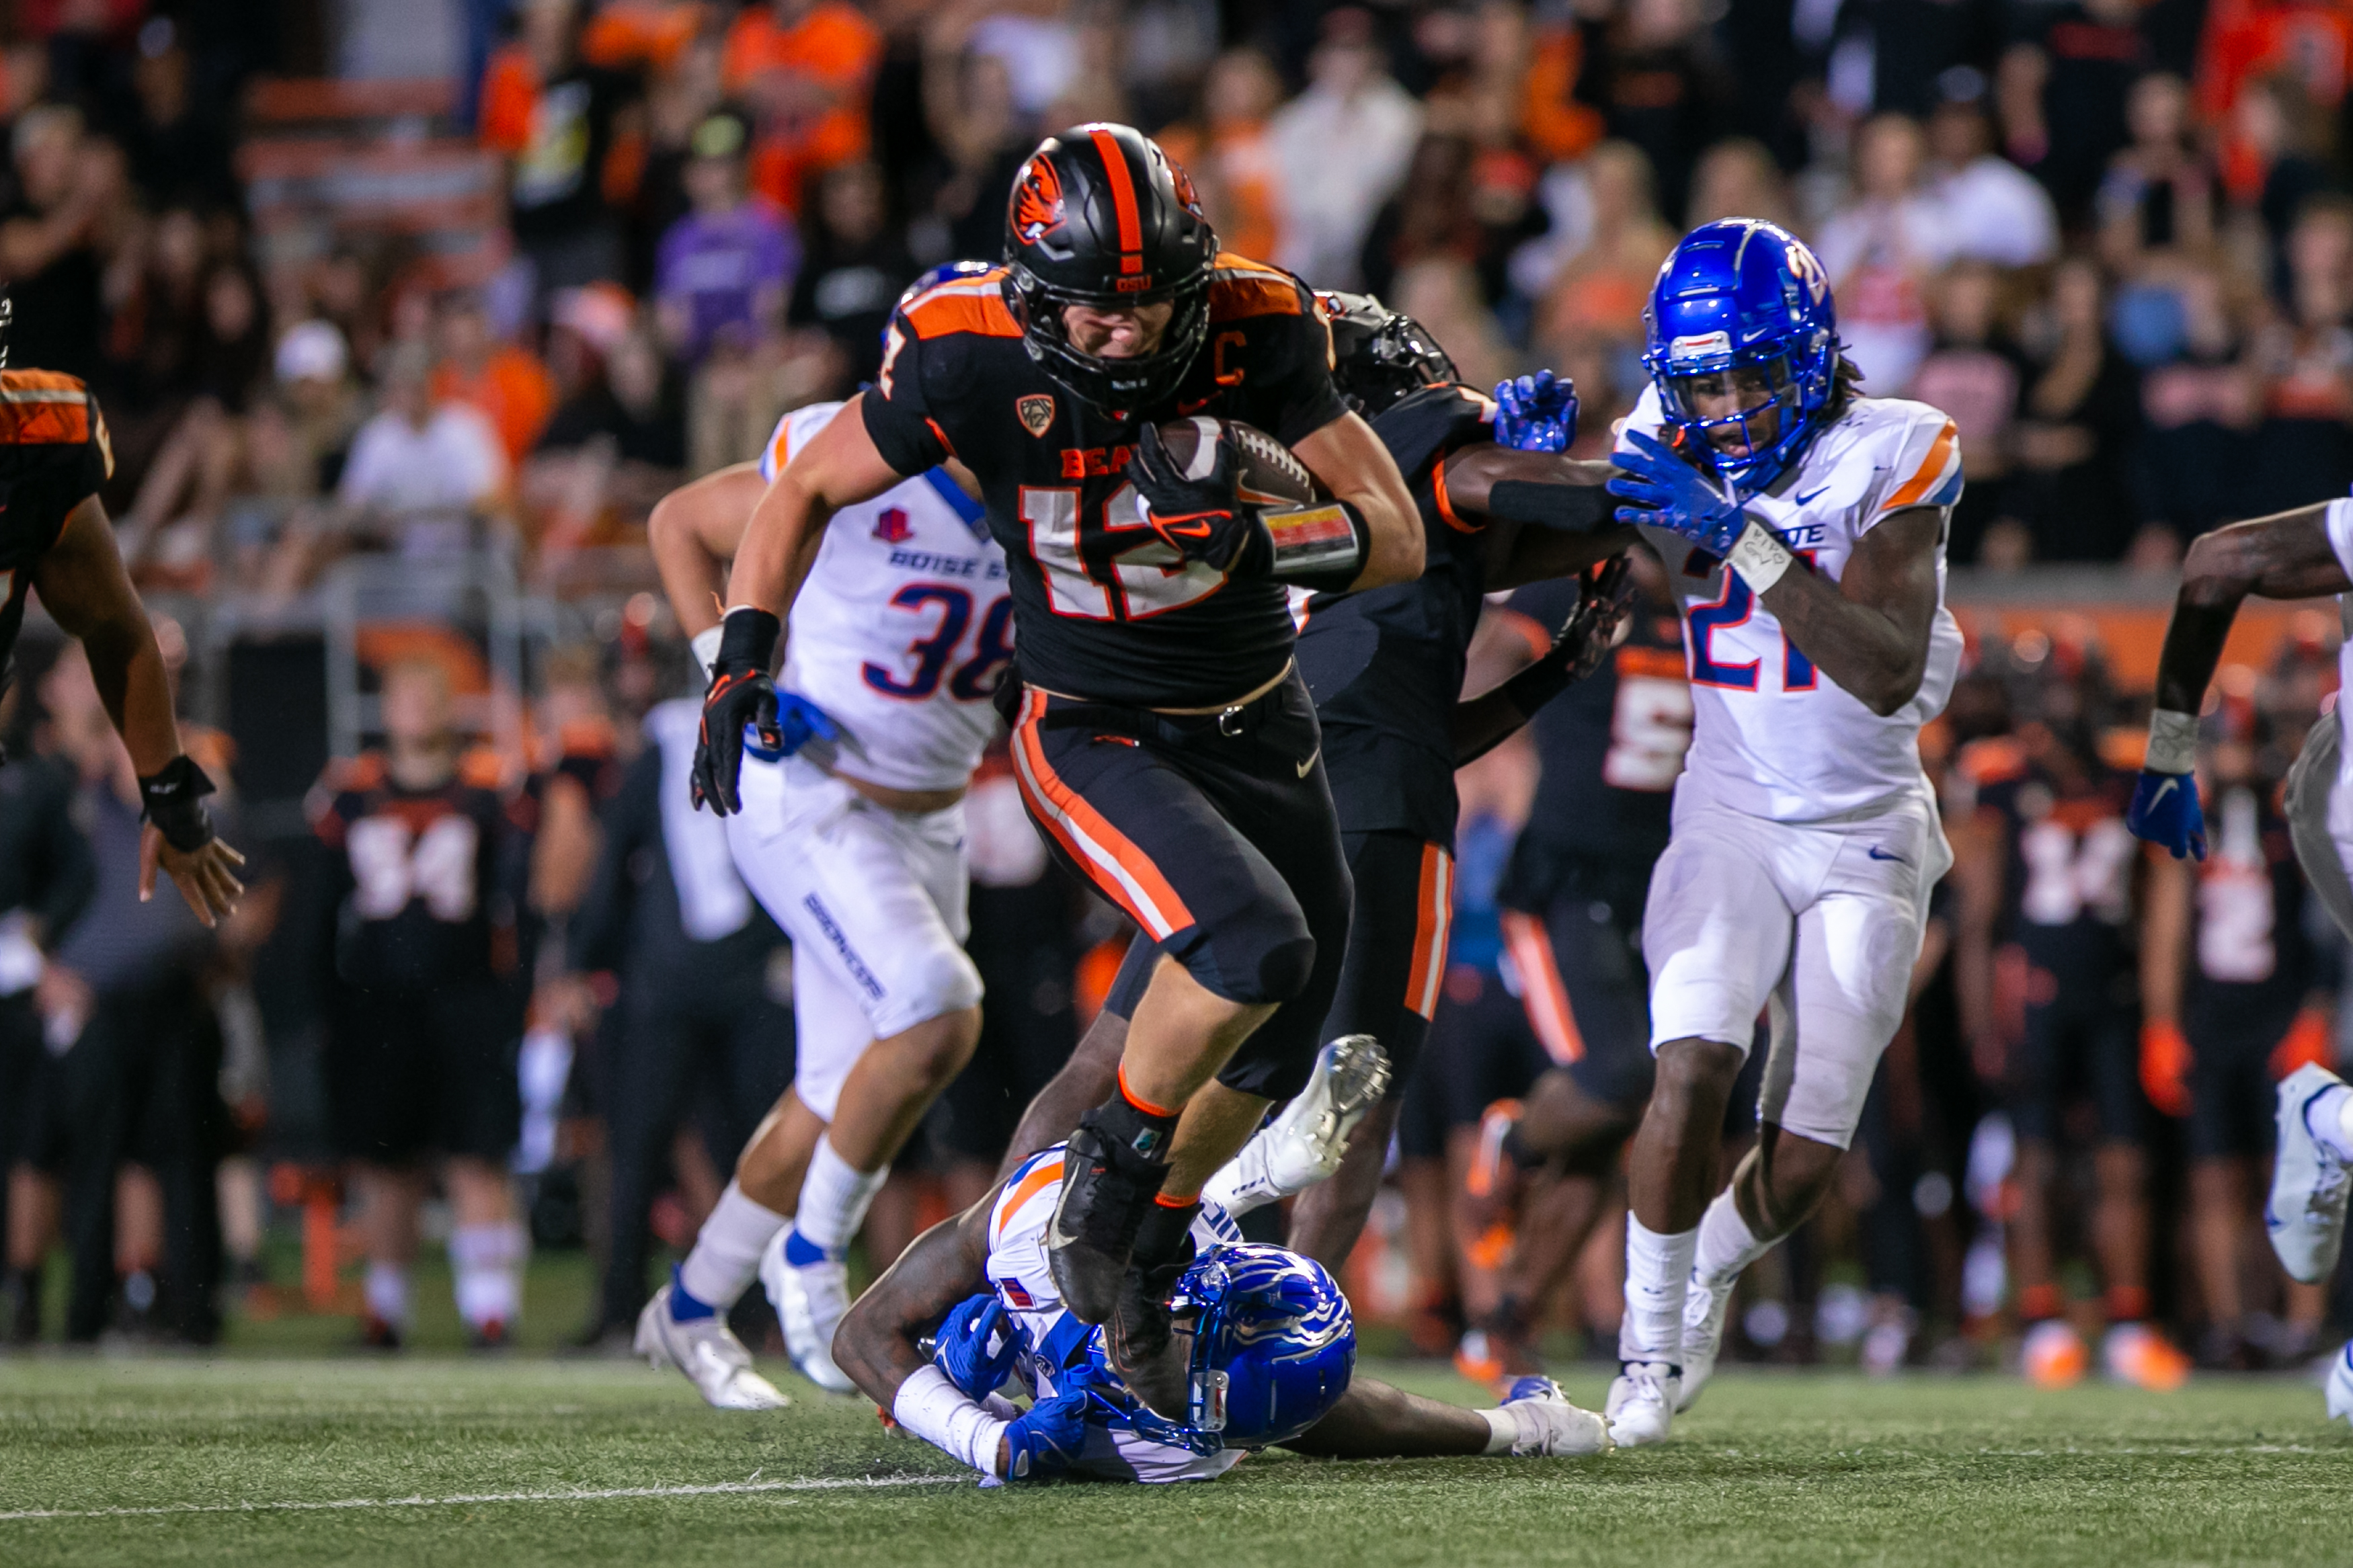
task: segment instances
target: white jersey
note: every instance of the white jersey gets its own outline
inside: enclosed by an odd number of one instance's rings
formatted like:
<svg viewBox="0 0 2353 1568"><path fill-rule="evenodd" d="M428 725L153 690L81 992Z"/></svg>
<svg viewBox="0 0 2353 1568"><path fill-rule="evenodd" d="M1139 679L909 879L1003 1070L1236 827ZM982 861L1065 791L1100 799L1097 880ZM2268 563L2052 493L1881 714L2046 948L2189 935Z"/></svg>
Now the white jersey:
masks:
<svg viewBox="0 0 2353 1568"><path fill-rule="evenodd" d="M1737 574L1672 533L1650 528L1644 534L1666 563L1683 606L1694 720L1694 738L1677 795L1679 810L1690 799L1780 822L1820 821L1880 805L1924 787L1916 739L1921 726L1943 710L1958 674L1963 637L1944 600L1947 568L1943 536L1936 544L1937 603L1924 678L1916 696L1894 714L1881 718L1807 661ZM1885 516L1906 508L1933 505L1948 513L1963 489L1961 458L1956 426L1940 410L1907 400L1859 398L1836 424L1822 431L1790 470L1745 509L1822 574L1836 580L1860 538ZM1662 425L1657 392L1649 388L1621 427L1655 435Z"/></svg>
<svg viewBox="0 0 2353 1568"><path fill-rule="evenodd" d="M988 1215L987 1278L1021 1331L1025 1347L1017 1369L1037 1398L1050 1397L1057 1391L1059 1373L1088 1354L1089 1341L1099 1331L1070 1313L1060 1300L1047 1257L1047 1232L1061 1192L1065 1146L1056 1144L1033 1155L1008 1177ZM1212 1479L1243 1458L1243 1449L1223 1449L1205 1456L1113 1423L1098 1424L1091 1418L1086 1445L1076 1468L1104 1478L1155 1482ZM1197 1245L1202 1248L1241 1241L1240 1229L1221 1207L1207 1201L1191 1226Z"/></svg>
<svg viewBox="0 0 2353 1568"><path fill-rule="evenodd" d="M968 781L997 722L989 696L1012 652L1014 632L1005 560L986 529L983 508L936 468L871 500L840 509L829 521L814 563L790 614L782 687L816 703L851 737L837 750L812 742L809 753L835 773L900 790L962 788ZM760 473L769 481L844 405L822 402L794 411L781 419L761 458Z"/></svg>

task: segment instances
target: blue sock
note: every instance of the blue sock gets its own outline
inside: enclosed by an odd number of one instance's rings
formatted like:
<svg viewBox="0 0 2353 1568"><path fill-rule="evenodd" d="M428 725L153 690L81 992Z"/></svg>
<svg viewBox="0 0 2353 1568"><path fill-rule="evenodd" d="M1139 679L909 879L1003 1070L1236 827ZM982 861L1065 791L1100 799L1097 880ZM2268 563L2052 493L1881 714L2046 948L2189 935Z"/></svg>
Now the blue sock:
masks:
<svg viewBox="0 0 2353 1568"><path fill-rule="evenodd" d="M716 1308L692 1296L682 1283L681 1265L673 1264L670 1311L674 1321L690 1321L708 1319L716 1315Z"/></svg>
<svg viewBox="0 0 2353 1568"><path fill-rule="evenodd" d="M798 1268L838 1260L831 1253L804 1237L797 1226L788 1233L784 1253L787 1266Z"/></svg>

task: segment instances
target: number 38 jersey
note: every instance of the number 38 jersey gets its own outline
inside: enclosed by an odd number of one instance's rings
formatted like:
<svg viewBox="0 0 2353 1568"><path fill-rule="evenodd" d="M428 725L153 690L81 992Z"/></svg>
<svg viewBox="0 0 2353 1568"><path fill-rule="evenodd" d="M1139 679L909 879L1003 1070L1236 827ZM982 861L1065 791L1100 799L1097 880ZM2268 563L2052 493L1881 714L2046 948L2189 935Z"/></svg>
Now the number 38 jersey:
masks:
<svg viewBox="0 0 2353 1568"><path fill-rule="evenodd" d="M1944 708L1958 673L1963 637L1943 600L1947 564L1941 531L1936 548L1938 601L1923 681L1915 697L1892 716L1879 717L1807 660L1737 574L1673 533L1645 529L1683 604L1694 715L1694 740L1679 794L1757 816L1788 822L1817 821L1867 808L1921 785L1916 734ZM1942 411L1908 400L1858 398L1783 477L1746 508L1817 572L1837 580L1861 537L1894 512L1917 507L1952 508L1963 489L1961 458L1955 425ZM1622 428L1657 435L1662 420L1656 388L1646 389Z"/></svg>
<svg viewBox="0 0 2353 1568"><path fill-rule="evenodd" d="M967 784L997 722L989 697L1013 649L1013 626L1005 557L982 521L982 508L935 466L872 500L840 509L827 527L814 564L791 611L781 685L818 704L847 731L851 741L821 759L830 770L892 788L913 790L959 789ZM823 403L796 410L780 421L760 461L761 475L769 480L841 409L840 403Z"/></svg>
<svg viewBox="0 0 2353 1568"><path fill-rule="evenodd" d="M1175 394L1162 404L1113 415L1082 402L1033 363L1001 291L1001 269L943 283L912 300L892 317L880 375L860 404L868 431L883 459L902 474L918 474L954 455L981 479L989 530L1006 551L1020 626L1020 671L1028 682L1069 696L1141 706L1202 707L1243 695L1280 676L1292 655L1293 632L1283 585L1269 578L1232 579L1203 563L1184 562L1137 518L1135 494L1124 473L1143 424L1198 414L1245 422L1291 446L1346 413L1330 377L1330 332L1309 290L1287 272L1220 254L1210 277L1207 339Z"/></svg>

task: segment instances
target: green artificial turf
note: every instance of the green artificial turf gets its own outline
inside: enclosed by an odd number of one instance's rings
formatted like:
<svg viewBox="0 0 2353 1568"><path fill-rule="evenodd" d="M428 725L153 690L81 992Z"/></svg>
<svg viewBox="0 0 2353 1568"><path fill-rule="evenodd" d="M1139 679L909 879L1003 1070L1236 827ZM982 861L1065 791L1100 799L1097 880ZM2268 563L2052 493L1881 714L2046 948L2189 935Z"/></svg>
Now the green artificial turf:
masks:
<svg viewBox="0 0 2353 1568"><path fill-rule="evenodd" d="M2171 1397L2096 1386L2042 1394L2009 1380L1728 1373L1664 1448L1574 1461L1493 1459L1339 1464L1264 1455L1217 1483L1161 1489L1099 1485L979 1490L929 1448L883 1435L866 1404L797 1390L793 1409L757 1416L709 1412L677 1377L616 1362L512 1359L253 1360L49 1358L0 1362L0 1563L476 1564L648 1565L894 1563L1271 1565L1568 1563L1702 1564L2342 1563L2353 1435L2324 1423L2317 1392L2290 1381L2204 1381ZM1367 1363L1366 1372L1467 1404L1473 1387L1430 1371ZM1599 1402L1601 1373L1583 1367L1567 1381L1573 1398ZM590 1499L563 1493L714 1487L744 1489Z"/></svg>

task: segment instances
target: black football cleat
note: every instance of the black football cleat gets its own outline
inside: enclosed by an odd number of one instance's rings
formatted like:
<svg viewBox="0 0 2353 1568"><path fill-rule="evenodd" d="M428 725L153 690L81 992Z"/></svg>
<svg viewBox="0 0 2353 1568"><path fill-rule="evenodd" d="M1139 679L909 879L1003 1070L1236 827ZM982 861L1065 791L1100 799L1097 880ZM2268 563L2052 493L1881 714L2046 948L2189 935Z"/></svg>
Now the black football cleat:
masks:
<svg viewBox="0 0 2353 1568"><path fill-rule="evenodd" d="M1097 1112L1090 1111L1068 1142L1060 1194L1050 1226L1047 1250L1051 1273L1064 1307L1083 1322L1099 1325L1109 1320L1117 1307L1138 1231L1153 1207L1166 1171L1166 1164L1103 1135L1096 1123Z"/></svg>
<svg viewBox="0 0 2353 1568"><path fill-rule="evenodd" d="M1187 1420L1189 1368L1187 1357L1170 1354L1174 1324L1168 1300L1195 1257L1195 1248L1188 1237L1178 1257L1159 1265L1132 1264L1123 1279L1119 1298L1104 1334L1112 1367L1134 1394L1165 1418L1180 1423Z"/></svg>

